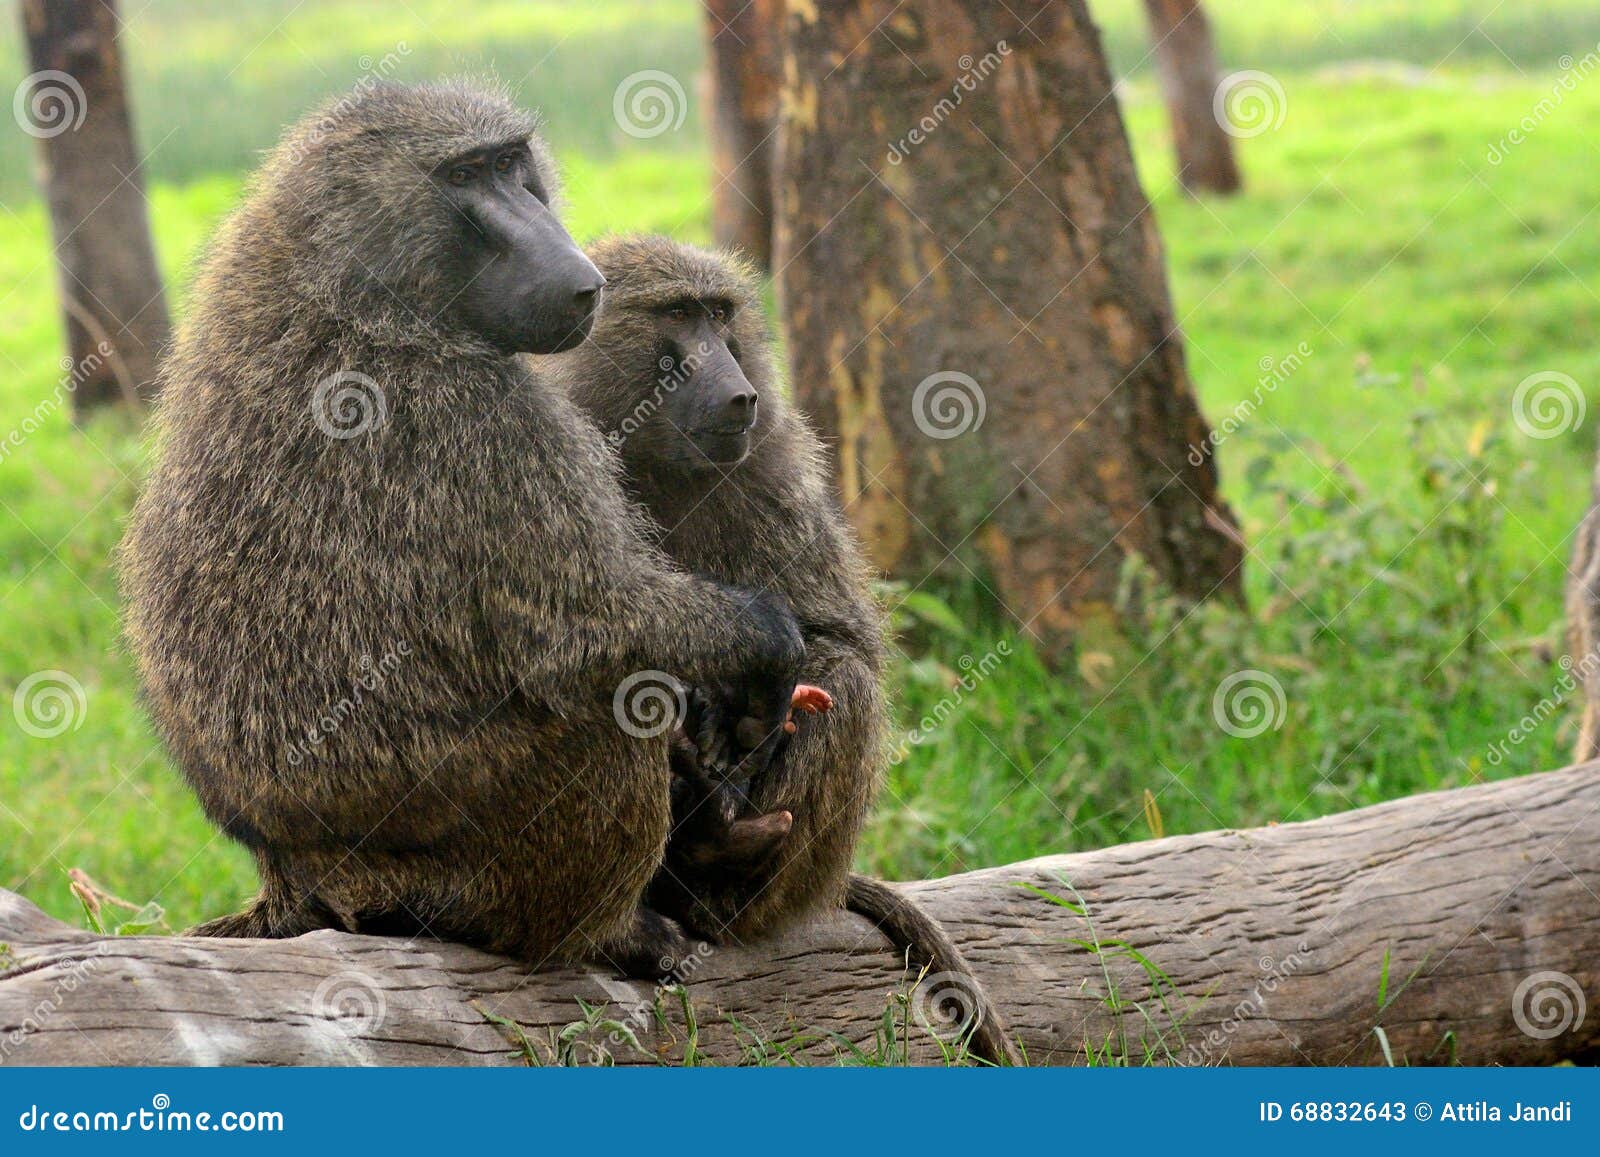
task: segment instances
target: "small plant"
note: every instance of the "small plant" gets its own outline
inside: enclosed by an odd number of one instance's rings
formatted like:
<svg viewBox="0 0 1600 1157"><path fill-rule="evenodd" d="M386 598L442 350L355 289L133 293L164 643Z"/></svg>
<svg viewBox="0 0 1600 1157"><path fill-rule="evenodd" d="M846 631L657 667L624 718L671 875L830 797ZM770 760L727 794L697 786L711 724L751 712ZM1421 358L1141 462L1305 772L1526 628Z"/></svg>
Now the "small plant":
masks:
<svg viewBox="0 0 1600 1157"><path fill-rule="evenodd" d="M152 900L139 905L123 899L107 891L80 868L69 869L69 888L81 906L87 926L96 933L120 936L140 935L153 931L170 934L172 930L166 923L164 907ZM108 923L109 913L112 909L132 913L125 918Z"/></svg>
<svg viewBox="0 0 1600 1157"><path fill-rule="evenodd" d="M1084 1062L1093 1067L1115 1066L1119 1067L1179 1064L1184 1042L1183 1025L1193 1012L1180 1014L1174 1006L1181 994L1172 980L1159 965L1127 941L1102 939L1094 924L1086 901L1064 876L1056 875L1068 897L1024 881L1015 885L1081 918L1088 935L1066 941L1097 959L1104 990L1095 995L1112 1020L1103 1038L1083 1041ZM1110 965L1118 960L1134 964L1144 975L1151 997L1149 1001L1126 997ZM1129 1033L1128 1024L1137 1025L1137 1034Z"/></svg>
<svg viewBox="0 0 1600 1157"><path fill-rule="evenodd" d="M485 1020L498 1028L525 1065L539 1067L547 1065L561 1067L613 1067L616 1062L610 1047L614 1044L624 1045L654 1062L661 1062L640 1044L630 1025L607 1015L605 1005L595 1006L577 997L581 1017L562 1026L547 1028L541 1051L519 1022L491 1011L478 1000L470 1004Z"/></svg>

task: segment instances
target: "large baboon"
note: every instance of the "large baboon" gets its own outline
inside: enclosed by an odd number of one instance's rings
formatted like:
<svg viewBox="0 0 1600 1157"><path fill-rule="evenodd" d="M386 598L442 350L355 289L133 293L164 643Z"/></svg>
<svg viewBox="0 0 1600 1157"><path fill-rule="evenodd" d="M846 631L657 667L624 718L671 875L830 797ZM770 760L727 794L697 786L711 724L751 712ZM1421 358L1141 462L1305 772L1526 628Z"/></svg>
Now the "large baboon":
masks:
<svg viewBox="0 0 1600 1157"><path fill-rule="evenodd" d="M724 789L735 801L729 812L756 835L774 830L755 825L754 817L793 817L784 842L754 870L736 871L702 851L715 837L700 836L718 793L675 783L675 831L664 869L650 889L651 903L714 935L750 936L777 928L820 908L846 906L878 922L891 937L936 969L964 974L979 1022L975 1048L996 1062L1017 1060L1000 1022L948 934L911 902L880 881L850 874L851 855L874 799L886 754L883 626L865 565L828 482L819 441L776 384L772 341L759 303L754 270L737 260L651 236L602 240L589 254L608 279L607 300L590 343L541 363L603 429L624 465L626 487L652 517L662 548L685 568L732 584L781 593L796 612L808 648L801 679L831 694L832 706L818 714L798 713L787 747L768 771L749 778L746 764ZM761 850L759 841L744 839L735 851ZM697 835L680 845L677 832Z"/></svg>
<svg viewBox="0 0 1600 1157"><path fill-rule="evenodd" d="M315 927L431 933L538 960L602 954L632 973L659 975L687 942L680 928L641 904L669 831L669 780L665 729L619 716L618 689L665 671L702 687L749 686L756 693L725 716L758 715L780 733L803 646L782 600L685 575L645 542L593 425L516 354L566 349L585 337L603 281L551 213L552 168L528 118L497 93L452 82L418 87L377 86L338 101L289 131L216 241L195 286L191 316L164 372L159 458L123 545L128 634L157 726L213 822L256 854L264 888L253 908L199 929L219 935L289 935Z"/></svg>

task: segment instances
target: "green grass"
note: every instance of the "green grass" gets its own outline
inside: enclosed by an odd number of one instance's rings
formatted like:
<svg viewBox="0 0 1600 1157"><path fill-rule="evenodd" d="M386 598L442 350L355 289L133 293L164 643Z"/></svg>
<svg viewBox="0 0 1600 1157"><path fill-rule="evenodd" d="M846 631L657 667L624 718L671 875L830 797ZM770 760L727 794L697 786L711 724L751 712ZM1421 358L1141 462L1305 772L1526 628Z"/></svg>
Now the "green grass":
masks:
<svg viewBox="0 0 1600 1157"><path fill-rule="evenodd" d="M1407 793L1561 763L1568 736L1552 721L1492 764L1490 747L1555 687L1562 562L1587 493L1594 424L1546 441L1526 437L1510 420L1513 388L1534 371L1559 370L1589 388L1600 379L1600 300L1583 278L1600 264L1595 151L1600 82L1591 77L1499 167L1485 152L1550 89L1558 54L1587 52L1600 37L1600 17L1576 1L1527 6L1420 0L1400 19L1390 6L1244 1L1212 5L1226 60L1273 71L1288 97L1281 128L1241 144L1248 194L1228 202L1191 203L1172 188L1163 114L1142 68L1137 4L1097 4L1113 55L1134 77L1123 99L1143 179L1161 224L1193 373L1209 416L1218 423L1255 389L1262 358L1283 359L1304 342L1312 353L1217 452L1251 546L1249 618L1213 606L1187 617L1130 571L1127 633L1086 640L1074 667L1052 674L1018 643L970 690L952 691L964 665L1016 640L989 626L972 591L940 589L955 616L913 599L901 613L907 656L895 675L903 727L939 719L896 765L860 858L873 872L917 876L1148 836L1304 818ZM674 134L636 143L611 123L611 92L623 75L652 66L674 73L693 97L699 32L689 3L497 4L185 4L156 0L136 18L130 44L141 138L159 146L151 166L154 231L179 311L192 257L282 123L358 76L359 58L409 42L405 76L494 65L545 110L564 164L574 232L643 227L705 238L708 161L696 112ZM248 861L207 826L149 732L118 637L115 584L108 561L144 466L137 431L111 417L74 431L58 409L0 463L0 705L34 671L69 671L87 693L78 727L52 740L27 735L0 709L0 881L68 919L78 916L65 875L75 865L130 900L159 899L175 926L234 907L254 886ZM0 137L0 438L52 396L62 349L43 212L26 185L26 139ZM1211 714L1218 685L1240 670L1264 671L1282 688L1281 724L1249 739L1223 732ZM1323 67L1343 58L1380 53L1443 68L1422 83ZM10 9L0 31L0 74L10 86L21 71Z"/></svg>

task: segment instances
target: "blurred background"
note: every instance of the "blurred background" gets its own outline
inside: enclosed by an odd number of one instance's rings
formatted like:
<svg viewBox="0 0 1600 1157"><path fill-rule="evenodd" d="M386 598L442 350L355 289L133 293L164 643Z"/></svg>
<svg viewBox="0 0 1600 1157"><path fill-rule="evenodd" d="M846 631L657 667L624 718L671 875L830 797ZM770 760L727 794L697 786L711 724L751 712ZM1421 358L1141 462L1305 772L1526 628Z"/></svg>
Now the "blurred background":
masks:
<svg viewBox="0 0 1600 1157"><path fill-rule="evenodd" d="M1240 553L1222 577L1244 596L1196 600L1192 577L1118 551L1095 611L1049 627L1008 610L1007 549L952 541L943 565L885 563L899 646L894 678L899 728L887 788L860 855L862 869L901 879L1174 833L1304 819L1413 792L1563 764L1572 744L1560 617L1564 572L1593 469L1600 237L1600 7L1587 0L1208 0L1213 55L1197 58L1238 183L1176 158L1174 114L1162 97L1159 10L1192 5L1090 0L1148 210L1108 232L1158 235L1187 377L1213 433L1179 432L1176 457L1218 465L1207 529ZM67 871L77 867L174 928L236 907L255 887L247 857L211 830L152 737L120 641L112 552L146 464L142 414L114 381L106 406L78 398L40 161L61 137L42 128L21 3L0 4L0 88L15 95L0 150L0 882L60 916L76 913ZM165 311L181 322L192 261L282 127L361 81L494 72L539 111L565 176L566 220L580 241L606 231L649 230L711 242L716 167L707 107L715 22L690 0L402 0L122 0L119 51ZM1000 443L1019 430L1014 390L996 378L969 445ZM924 153L876 156L882 174L932 163L968 129L937 114ZM925 45L949 90L993 45ZM1042 247L1029 277L1069 298L1076 279ZM628 104L641 75L666 99L666 115ZM895 30L867 26L861 51L903 52ZM884 124L881 146L903 139L915 122ZM828 386L813 375L795 385L802 402ZM826 91L861 74L813 77Z"/></svg>

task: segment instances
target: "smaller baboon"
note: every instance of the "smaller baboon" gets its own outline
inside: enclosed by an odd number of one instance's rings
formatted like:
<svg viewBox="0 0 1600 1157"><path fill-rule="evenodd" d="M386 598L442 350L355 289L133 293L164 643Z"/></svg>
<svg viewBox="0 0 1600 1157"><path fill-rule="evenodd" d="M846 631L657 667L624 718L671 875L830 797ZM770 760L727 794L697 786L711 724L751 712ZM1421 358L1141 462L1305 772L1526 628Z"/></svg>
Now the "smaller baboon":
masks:
<svg viewBox="0 0 1600 1157"><path fill-rule="evenodd" d="M877 790L886 749L883 623L869 584L869 573L832 493L819 441L777 386L772 349L751 268L736 259L649 236L603 240L589 254L608 280L607 301L588 344L540 362L595 420L623 461L625 487L648 511L666 553L690 572L785 597L800 622L807 649L787 744L770 768L753 776L725 751L727 727L702 728L693 709L675 750L674 835L649 894L651 904L709 935L751 936L774 930L820 908L843 906L866 916L935 971L963 974L979 1017L972 1039L975 1052L1001 1064L1018 1061L1002 1024L956 945L936 922L891 886L850 872L852 854ZM732 701L720 690L708 704ZM744 735L747 748L765 737Z"/></svg>

